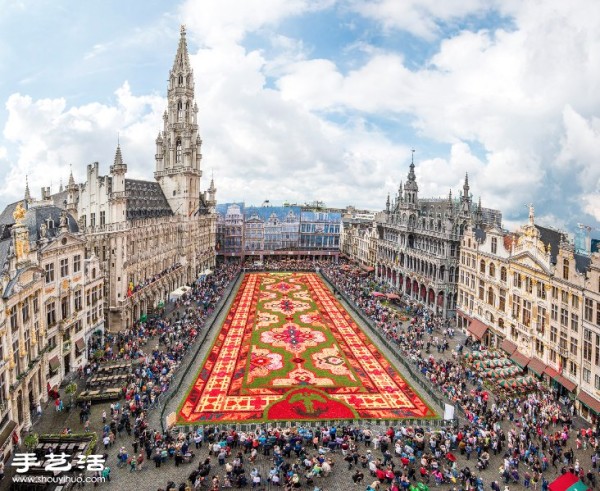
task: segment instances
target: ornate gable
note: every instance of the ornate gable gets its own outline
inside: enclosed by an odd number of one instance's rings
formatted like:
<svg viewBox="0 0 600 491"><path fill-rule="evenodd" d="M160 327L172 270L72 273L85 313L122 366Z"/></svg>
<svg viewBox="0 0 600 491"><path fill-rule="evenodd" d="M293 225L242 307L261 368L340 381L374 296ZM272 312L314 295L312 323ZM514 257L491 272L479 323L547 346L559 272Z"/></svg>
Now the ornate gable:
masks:
<svg viewBox="0 0 600 491"><path fill-rule="evenodd" d="M550 267L545 262L528 251L524 251L512 257L513 264L527 268L531 270L539 273L543 273L548 275L552 274Z"/></svg>

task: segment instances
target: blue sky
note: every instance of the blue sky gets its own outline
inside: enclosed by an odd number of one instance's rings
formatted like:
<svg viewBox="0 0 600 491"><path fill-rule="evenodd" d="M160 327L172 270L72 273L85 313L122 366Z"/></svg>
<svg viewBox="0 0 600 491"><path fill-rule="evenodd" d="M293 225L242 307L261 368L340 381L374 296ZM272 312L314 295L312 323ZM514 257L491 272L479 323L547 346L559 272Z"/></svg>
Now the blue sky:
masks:
<svg viewBox="0 0 600 491"><path fill-rule="evenodd" d="M413 147L421 196L446 196L450 188L457 194L468 171L474 198L503 211L506 225L512 228L526 220L526 203L534 203L539 222L572 230L577 222L600 226L600 92L600 5L592 0L524 2L513 0L371 0L214 0L167 2L157 0L68 2L64 1L0 0L0 129L0 206L21 197L26 174L35 196L41 187L66 181L71 167L77 181L83 181L87 164L99 160L102 172L109 172L118 134L130 177L151 179L154 168L154 143L165 107L166 80L175 54L181 22L187 25L189 51L195 72L205 178L214 175L220 202L241 201L251 204L322 200L331 205L381 209L406 176Z"/></svg>

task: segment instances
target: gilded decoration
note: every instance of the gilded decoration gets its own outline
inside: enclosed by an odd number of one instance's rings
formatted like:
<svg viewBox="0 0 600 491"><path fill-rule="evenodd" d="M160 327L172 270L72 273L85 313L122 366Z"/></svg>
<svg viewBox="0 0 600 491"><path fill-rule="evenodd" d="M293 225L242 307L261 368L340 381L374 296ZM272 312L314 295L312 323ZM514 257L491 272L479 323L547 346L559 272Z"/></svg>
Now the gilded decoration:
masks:
<svg viewBox="0 0 600 491"><path fill-rule="evenodd" d="M26 211L21 202L19 202L15 208L15 209L13 213L13 217L16 223L18 224L22 224L22 222L25 216Z"/></svg>

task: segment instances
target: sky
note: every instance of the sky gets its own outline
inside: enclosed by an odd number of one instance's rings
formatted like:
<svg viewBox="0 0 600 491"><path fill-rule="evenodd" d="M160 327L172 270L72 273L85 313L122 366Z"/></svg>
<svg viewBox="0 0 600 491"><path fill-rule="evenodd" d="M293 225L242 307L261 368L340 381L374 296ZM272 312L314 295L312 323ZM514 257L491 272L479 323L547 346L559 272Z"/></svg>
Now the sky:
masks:
<svg viewBox="0 0 600 491"><path fill-rule="evenodd" d="M122 1L0 0L0 207L23 197L26 176L35 197L44 185L56 192L72 171L77 183L85 180L87 165L98 160L102 173L107 173L119 141L130 178L153 179L155 143L166 105L167 78L176 53L180 24L185 24L194 77L202 146L203 190L214 176L218 202L244 201L248 204L321 201L330 206L381 210L407 175L413 150L420 197L458 195L467 171L473 199L502 211L508 229L526 222L529 202L535 206L536 222L572 231L580 223L600 228L600 2L593 0L247 0Z"/></svg>

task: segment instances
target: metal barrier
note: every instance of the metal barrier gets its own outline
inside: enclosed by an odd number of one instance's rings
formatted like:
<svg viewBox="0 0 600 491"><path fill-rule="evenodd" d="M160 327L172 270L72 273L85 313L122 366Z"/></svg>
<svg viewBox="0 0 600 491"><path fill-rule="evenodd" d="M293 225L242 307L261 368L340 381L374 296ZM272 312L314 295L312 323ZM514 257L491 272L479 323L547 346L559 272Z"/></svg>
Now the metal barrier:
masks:
<svg viewBox="0 0 600 491"><path fill-rule="evenodd" d="M214 327L215 322L221 314L224 308L228 303L233 292L234 292L242 274L239 271L233 280L224 292L215 309L206 320L204 326L199 333L198 339L196 340L197 346L194 352L193 359L197 357L205 342L209 332L211 332ZM184 380L191 369L197 370L193 363L188 363L186 369L178 372L175 376L180 375L176 385L172 382L166 394L163 394L164 400L160 402L158 407L162 407L160 415L161 426L163 433L165 430L165 414L168 405L174 395L178 393ZM191 346L186 352L182 360L189 358L187 355L192 352Z"/></svg>
<svg viewBox="0 0 600 491"><path fill-rule="evenodd" d="M424 380L422 375L419 371L415 371L407 359L398 352L398 346L390 343L389 341L373 323L371 319L364 314L362 310L356 307L354 301L348 297L345 293L341 291L325 273L321 271L321 276L333 291L335 295L339 295L348 305L353 311L365 324L369 329L371 334L375 335L382 344L388 348L388 349L410 374L412 378L420 387L424 389L431 398L441 409L443 414L446 402L438 393L434 392L435 388L431 382ZM459 404L451 403L458 409L463 412L462 408Z"/></svg>
<svg viewBox="0 0 600 491"><path fill-rule="evenodd" d="M371 420L301 421L278 422L276 426L269 423L220 423L210 422L182 425L176 425L172 428L173 432L183 431L187 433L194 428L208 425L233 429L246 432L260 429L265 430L272 428L290 428L294 427L307 428L314 428L329 427L333 425L370 427L386 429L400 424L411 426L416 426L428 429L457 427L460 419L456 416L453 420L412 418L401 420ZM425 381L420 373L415 371L408 361L398 353L397 346L392 345L373 324L371 320L359 309L354 306L354 302L338 289L332 281L324 273L320 272L322 278L336 294L340 295L371 331L389 350L410 374L412 378L431 398L440 408L443 414L446 401L437 394L432 384ZM239 273L229 287L226 295L224 294L213 314L211 320L206 322L203 336L194 352L194 358L196 358L205 341L209 331L213 329L213 325L231 296L241 276L246 273L262 272L267 270L250 270ZM161 425L164 432L164 416L168 403L179 390L192 365L189 364L179 380L175 389L170 389L166 397L161 403ZM454 404L458 409L462 410L459 404Z"/></svg>

